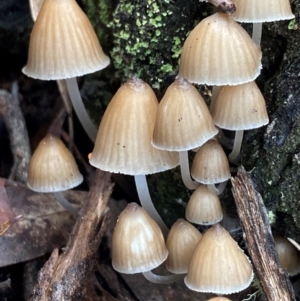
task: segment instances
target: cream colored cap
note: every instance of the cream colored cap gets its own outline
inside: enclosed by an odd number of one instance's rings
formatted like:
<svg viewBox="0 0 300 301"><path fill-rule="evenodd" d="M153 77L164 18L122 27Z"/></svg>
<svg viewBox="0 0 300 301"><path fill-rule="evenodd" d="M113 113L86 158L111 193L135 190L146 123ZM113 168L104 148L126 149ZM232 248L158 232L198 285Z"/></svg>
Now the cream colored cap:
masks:
<svg viewBox="0 0 300 301"><path fill-rule="evenodd" d="M286 268L290 276L294 276L300 273L300 258L299 253L295 246L290 243L287 239L281 236L277 235L274 236L275 247L280 263L284 268Z"/></svg>
<svg viewBox="0 0 300 301"><path fill-rule="evenodd" d="M220 13L216 13L201 21L192 31L184 43L180 61L179 74L188 80L192 83L212 85L234 85L252 81L260 74L262 53L260 49L252 40L248 34L239 24L234 21L230 15Z"/></svg>
<svg viewBox="0 0 300 301"><path fill-rule="evenodd" d="M254 81L248 83L234 86L226 86L222 87L218 95L212 114L214 122L217 126L221 128L235 131L238 130L247 130L260 127L269 123L269 120L266 108L265 99Z"/></svg>
<svg viewBox="0 0 300 301"><path fill-rule="evenodd" d="M179 158L178 153L159 150L153 147L151 143L158 103L157 99L151 87L140 79L132 79L123 85L116 93L106 109L99 128L94 148L90 160L90 164L100 169L111 172L135 175L141 175L150 174L166 170L174 167L179 164Z"/></svg>
<svg viewBox="0 0 300 301"><path fill-rule="evenodd" d="M260 22L266 22L283 20L296 18L291 11L290 0L232 0L236 5L236 11L231 15L234 19L240 22L249 22L253 23Z"/></svg>
<svg viewBox="0 0 300 301"><path fill-rule="evenodd" d="M216 140L212 139L207 142L198 150L196 154L192 165L191 174L194 179L199 182L205 184L213 184L223 182L229 179L231 176L229 164L226 154L221 146Z"/></svg>
<svg viewBox="0 0 300 301"><path fill-rule="evenodd" d="M188 221L192 223L204 225L212 225L217 223L223 219L223 213L220 201L217 195L210 192L206 185L200 185L192 194L189 201L187 205L185 214Z"/></svg>
<svg viewBox="0 0 300 301"><path fill-rule="evenodd" d="M165 264L167 269L171 272L177 274L187 273L190 260L192 256L194 250L197 244L202 236L200 232L192 225L183 219L180 218L173 224L171 228L166 241L166 245L169 252L169 255L167 259Z"/></svg>
<svg viewBox="0 0 300 301"><path fill-rule="evenodd" d="M39 144L32 157L29 166L27 185L32 190L39 192L55 192L68 190L74 188L83 182L83 178L78 169L77 165L73 156L60 139L51 135L47 135Z"/></svg>
<svg viewBox="0 0 300 301"><path fill-rule="evenodd" d="M48 80L56 80L70 78L80 76L98 71L108 66L110 60L104 53L101 47L98 39L90 22L75 0L45 0L38 15L31 34L28 59L26 66L22 70L24 74L37 79Z"/></svg>
<svg viewBox="0 0 300 301"><path fill-rule="evenodd" d="M179 76L168 88L164 96L158 106L152 144L154 147L165 150L176 151L190 150L203 144L208 140L215 136L218 132L213 123L210 113L204 100L195 87L186 80Z"/></svg>
<svg viewBox="0 0 300 301"><path fill-rule="evenodd" d="M148 214L144 209L135 203L130 203L119 216L112 238L112 265L115 270L121 273L131 274L149 271L155 268L165 261L168 255L168 253L162 233L159 227L153 219Z"/></svg>
<svg viewBox="0 0 300 301"><path fill-rule="evenodd" d="M221 294L229 294L238 292L246 288L251 284L253 277L253 271L251 263L247 257L230 235L223 227L217 224L212 227L204 234L196 247L190 262L188 273L184 280L188 288L194 291Z"/></svg>

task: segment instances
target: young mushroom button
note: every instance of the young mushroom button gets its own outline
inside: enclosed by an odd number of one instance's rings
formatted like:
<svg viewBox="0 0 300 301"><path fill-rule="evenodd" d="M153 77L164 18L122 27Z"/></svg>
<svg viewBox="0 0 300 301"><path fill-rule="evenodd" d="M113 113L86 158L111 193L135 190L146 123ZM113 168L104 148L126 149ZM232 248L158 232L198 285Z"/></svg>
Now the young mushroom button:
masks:
<svg viewBox="0 0 300 301"><path fill-rule="evenodd" d="M77 210L66 200L61 192L71 189L82 183L83 178L78 169L77 165L73 156L60 139L52 135L47 135L39 144L31 159L28 173L27 186L31 189L38 192L49 193L51 192L55 194L56 199L63 207L74 215L78 215Z"/></svg>

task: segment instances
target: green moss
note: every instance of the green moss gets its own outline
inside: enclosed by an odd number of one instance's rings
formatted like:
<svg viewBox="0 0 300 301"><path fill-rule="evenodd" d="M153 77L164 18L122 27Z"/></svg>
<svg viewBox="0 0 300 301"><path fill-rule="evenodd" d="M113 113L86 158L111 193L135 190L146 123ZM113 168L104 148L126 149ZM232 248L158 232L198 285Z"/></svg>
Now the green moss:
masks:
<svg viewBox="0 0 300 301"><path fill-rule="evenodd" d="M108 25L112 28L114 37L114 45L111 52L111 55L116 72L115 76L124 81L130 76L135 75L141 77L148 82L157 90L163 88L165 81L169 76L174 77L178 71L178 62L180 55L182 46L187 34L195 25L194 21L203 17L201 9L203 5L190 0L186 1L184 4L179 1L173 1L172 4L167 0L150 0L138 1L120 0L119 4L114 14L113 21Z"/></svg>
<svg viewBox="0 0 300 301"><path fill-rule="evenodd" d="M94 27L95 30L101 42L102 46L107 49L110 48L111 36L111 32L108 28L108 24L112 21L113 16L113 12L117 6L118 0L82 0L83 8Z"/></svg>

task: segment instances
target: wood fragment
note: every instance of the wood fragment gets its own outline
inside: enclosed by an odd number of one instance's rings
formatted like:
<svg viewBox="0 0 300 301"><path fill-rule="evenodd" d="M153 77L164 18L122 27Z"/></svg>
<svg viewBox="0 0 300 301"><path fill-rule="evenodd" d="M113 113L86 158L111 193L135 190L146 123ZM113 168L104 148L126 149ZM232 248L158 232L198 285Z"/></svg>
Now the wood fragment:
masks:
<svg viewBox="0 0 300 301"><path fill-rule="evenodd" d="M32 301L69 301L86 300L89 294L88 289L89 285L86 281L90 279L96 268L96 252L103 236L105 232L108 221L108 216L105 212L107 202L112 191L112 186L109 173L97 170L95 174L94 182L87 200L82 209L82 217L78 219L64 252L57 257L57 250L53 252L49 262L40 270L39 280L34 290L33 294Z"/></svg>
<svg viewBox="0 0 300 301"><path fill-rule="evenodd" d="M11 149L13 155L14 163L14 167L11 169L15 171L16 180L25 184L27 177L28 166L30 159L31 153L28 134L24 118L20 108L18 94L18 86L16 82L12 82L12 89L11 93L4 90L0 90L0 113L3 117L9 134Z"/></svg>
<svg viewBox="0 0 300 301"><path fill-rule="evenodd" d="M220 9L223 13L231 14L235 12L236 11L236 7L234 3L230 0L200 0L200 2L202 1L211 3L212 4L216 7Z"/></svg>
<svg viewBox="0 0 300 301"><path fill-rule="evenodd" d="M274 241L268 219L267 212L260 194L255 189L252 181L250 177L242 166L238 170L237 176L231 179L232 185L232 190L241 224L243 229L245 241L258 278L266 295L267 301L296 301L293 289L287 273L280 265L275 249Z"/></svg>

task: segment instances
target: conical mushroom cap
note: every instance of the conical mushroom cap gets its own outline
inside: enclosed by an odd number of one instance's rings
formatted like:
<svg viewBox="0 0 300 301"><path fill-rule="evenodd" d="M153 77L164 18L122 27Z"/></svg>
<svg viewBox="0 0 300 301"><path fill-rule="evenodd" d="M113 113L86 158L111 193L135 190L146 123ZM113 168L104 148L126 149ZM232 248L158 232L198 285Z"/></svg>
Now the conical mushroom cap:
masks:
<svg viewBox="0 0 300 301"><path fill-rule="evenodd" d="M73 156L60 139L51 135L47 135L39 144L32 157L29 166L27 185L32 190L39 192L55 192L68 190L79 185L84 180L78 169L77 165Z"/></svg>
<svg viewBox="0 0 300 301"><path fill-rule="evenodd" d="M261 67L261 61L262 54L260 49L252 40L246 31L227 14L216 13L201 21L192 31L184 43L180 61L179 74L188 80L192 83L212 85L235 85L251 81L259 75Z"/></svg>
<svg viewBox="0 0 300 301"><path fill-rule="evenodd" d="M223 227L217 224L212 227L204 234L196 247L191 260L188 273L184 280L188 288L194 291L221 294L229 294L241 291L249 286L253 278L253 271L252 266L247 257L230 235Z"/></svg>
<svg viewBox="0 0 300 301"><path fill-rule="evenodd" d="M223 182L227 180L231 177L229 163L226 154L221 146L216 140L212 139L207 142L198 150L196 154L192 165L191 174L194 179L201 183L206 184L213 184Z"/></svg>
<svg viewBox="0 0 300 301"><path fill-rule="evenodd" d="M133 79L124 84L116 93L107 108L102 119L98 132L93 152L90 160L90 164L100 169L111 172L128 174L133 175L142 175L154 173L166 170L174 167L179 164L179 160L178 153L159 150L153 147L151 143L158 103L157 99L151 87L140 79Z"/></svg>
<svg viewBox="0 0 300 301"><path fill-rule="evenodd" d="M87 17L78 5L75 0L45 0L38 15L31 34L28 59L26 66L22 70L25 74L31 77L44 80L54 80L70 78L80 76L100 70L108 66L110 60L104 53L92 26Z"/></svg>
<svg viewBox="0 0 300 301"><path fill-rule="evenodd" d="M248 83L234 86L226 86L222 87L218 95L212 114L214 122L217 126L223 129L234 130L247 130L257 128L262 126L268 124L269 120L266 108L265 99L254 81Z"/></svg>
<svg viewBox="0 0 300 301"><path fill-rule="evenodd" d="M169 255L167 259L165 264L167 269L171 272L176 274L187 273L190 260L192 256L194 250L202 235L195 227L183 219L180 218L173 224L171 228L166 241L166 245L169 252Z"/></svg>
<svg viewBox="0 0 300 301"><path fill-rule="evenodd" d="M292 276L296 275L300 273L300 258L299 253L295 246L290 243L287 239L281 236L277 235L275 237L274 235L275 249L276 251L281 265L285 268L286 268L290 276Z"/></svg>
<svg viewBox="0 0 300 301"><path fill-rule="evenodd" d="M162 233L159 227L153 219L148 214L144 209L135 203L129 203L119 217L112 238L112 262L113 268L119 272L129 274L144 272L152 270L164 262L168 255L168 253Z"/></svg>
<svg viewBox="0 0 300 301"><path fill-rule="evenodd" d="M154 147L165 150L176 151L190 150L203 144L217 134L218 131L213 124L212 119L206 104L201 96L195 87L182 77L178 77L168 88L158 107L152 143Z"/></svg>
<svg viewBox="0 0 300 301"><path fill-rule="evenodd" d="M234 19L240 22L249 22L253 23L260 22L267 22L291 19L295 18L291 10L290 1L288 0L263 0L265 1L259 0L232 0L236 5L236 11L231 15Z"/></svg>
<svg viewBox="0 0 300 301"><path fill-rule="evenodd" d="M223 213L220 201L217 195L210 192L206 185L200 185L192 194L189 201L187 205L185 214L188 221L192 223L204 225L210 225L215 224L222 220L223 216Z"/></svg>

